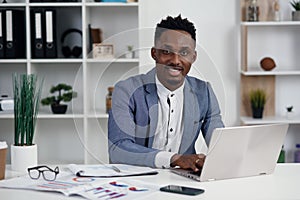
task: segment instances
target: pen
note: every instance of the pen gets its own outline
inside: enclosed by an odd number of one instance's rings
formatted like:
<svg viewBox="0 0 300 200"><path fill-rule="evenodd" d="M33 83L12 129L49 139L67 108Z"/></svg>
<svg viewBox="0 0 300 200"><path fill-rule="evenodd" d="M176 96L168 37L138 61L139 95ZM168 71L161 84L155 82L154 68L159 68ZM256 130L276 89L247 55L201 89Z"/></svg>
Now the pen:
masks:
<svg viewBox="0 0 300 200"><path fill-rule="evenodd" d="M116 172L120 173L122 171L120 169L113 165L111 165L111 168Z"/></svg>

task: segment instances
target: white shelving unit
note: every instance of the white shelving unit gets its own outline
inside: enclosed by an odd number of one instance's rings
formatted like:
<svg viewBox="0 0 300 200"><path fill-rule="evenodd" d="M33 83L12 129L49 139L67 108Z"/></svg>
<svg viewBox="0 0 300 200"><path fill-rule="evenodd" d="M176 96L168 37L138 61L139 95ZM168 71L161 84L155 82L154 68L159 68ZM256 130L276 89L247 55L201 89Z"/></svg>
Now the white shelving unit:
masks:
<svg viewBox="0 0 300 200"><path fill-rule="evenodd" d="M300 107L299 101L300 95L293 91L300 83L300 65L297 60L297 48L297 41L293 41L295 36L300 32L300 22L291 22L241 22L242 39L241 56L242 54L241 79L242 98L246 99L247 92L252 89L259 87L270 90L268 95L271 105L267 108L268 109L266 116L275 116L277 117L267 119L269 123L271 119L274 119L274 123L285 116L286 112L285 107L288 105L293 105L296 109ZM277 65L272 71L265 71L261 68L259 63L261 59L268 56L272 57L275 61ZM250 116L250 108L245 108L249 104L242 104L242 116ZM290 122L295 124L299 120L288 119L283 122ZM250 119L243 120L243 123L249 123L253 124ZM295 115L295 119L300 117L300 113L296 112ZM287 40L292 41L286 44ZM253 119L256 123L258 121Z"/></svg>
<svg viewBox="0 0 300 200"><path fill-rule="evenodd" d="M242 69L241 73L246 76L268 76L268 75L272 76L276 75L274 76L299 76L300 74L300 70L277 70L276 68L271 71L264 71L260 68L253 68L255 69L250 69L247 71L243 71ZM280 68L279 66L278 68Z"/></svg>
<svg viewBox="0 0 300 200"><path fill-rule="evenodd" d="M78 2L37 3L23 2L19 0L11 0L6 4L0 4L0 9L16 8L16 7L24 9L26 13L26 59L0 59L0 94L12 95L12 76L13 72L22 73L35 73L45 78L42 94L42 98L49 95L49 90L51 86L60 82L72 85L78 96L69 103L67 114L63 115L55 115L51 113L50 106L41 106L36 129L35 141L38 145L39 163L97 163L101 162L108 163L107 142L107 122L108 116L105 112L105 97L107 93L107 87L114 85L117 81L138 73L139 60L138 55L132 59L123 58L128 45L132 45L137 49L139 36L138 25L138 17L139 3L105 3L84 1ZM47 8L56 9L57 41L58 59L31 59L30 24L30 10L35 8ZM113 44L115 59L93 59L88 48L89 44L88 27L89 23L94 28L100 28L103 32L103 43ZM72 41L84 48L81 58L64 58L61 51L60 37L65 30L73 27L82 31L82 41ZM1 112L0 117L0 124L1 128L0 140L5 140L11 145L13 141L13 114ZM72 44L68 45L72 48Z"/></svg>
<svg viewBox="0 0 300 200"><path fill-rule="evenodd" d="M270 26L299 26L300 24L300 22L298 21L260 21L258 22L241 22L241 26L254 27L265 26L263 27Z"/></svg>
<svg viewBox="0 0 300 200"><path fill-rule="evenodd" d="M275 22L264 18L257 22L245 22L241 15L240 29L241 33L241 43L240 57L241 55L240 78L241 82L240 87L240 107L241 123L247 125L263 124L282 123L286 123L290 124L288 134L284 145L287 153L286 162L293 162L293 155L295 144L300 142L299 127L300 129L300 93L298 92L300 83L300 74L299 51L300 49L299 44L300 22L292 21L286 21L289 20ZM262 119L256 119L252 118L249 96L249 91L258 88L264 89L267 93L267 101L264 111L264 115ZM260 60L266 57L270 57L274 59L276 66L272 71L264 71L260 66ZM294 108L292 115L287 115L286 107L292 104ZM271 0L267 0L259 3L263 6L273 5ZM290 1L281 0L280 2L283 7L287 7ZM241 12L243 16L245 0L241 0ZM265 11L270 11L269 6L261 9ZM291 12L291 9L286 9L285 12ZM282 13L286 17L289 13ZM271 12L267 15L271 16Z"/></svg>
<svg viewBox="0 0 300 200"><path fill-rule="evenodd" d="M288 117L281 116L283 117L270 116L269 117L265 117L262 119L255 119L251 117L241 117L241 120L243 124L251 125L260 124L268 124L281 123L296 124L300 124L300 117L286 118Z"/></svg>

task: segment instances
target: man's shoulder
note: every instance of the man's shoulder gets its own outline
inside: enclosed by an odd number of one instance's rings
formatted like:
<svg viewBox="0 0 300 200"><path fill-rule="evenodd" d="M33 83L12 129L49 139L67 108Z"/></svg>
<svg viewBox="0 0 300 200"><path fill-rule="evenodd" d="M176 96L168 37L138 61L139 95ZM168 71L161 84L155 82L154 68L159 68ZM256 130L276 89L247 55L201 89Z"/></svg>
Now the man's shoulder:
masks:
<svg viewBox="0 0 300 200"><path fill-rule="evenodd" d="M152 70L145 74L138 74L130 77L124 80L117 82L116 87L118 87L130 89L136 89L144 86L148 84L155 84L155 72L156 71Z"/></svg>
<svg viewBox="0 0 300 200"><path fill-rule="evenodd" d="M145 78L146 74L137 74L139 75L135 75L128 78L120 81L116 83L118 84L116 85L139 85L143 83L144 81L145 83Z"/></svg>
<svg viewBox="0 0 300 200"><path fill-rule="evenodd" d="M207 88L209 83L206 81L199 79L195 77L189 76L187 76L186 79L189 84L191 88L202 89Z"/></svg>

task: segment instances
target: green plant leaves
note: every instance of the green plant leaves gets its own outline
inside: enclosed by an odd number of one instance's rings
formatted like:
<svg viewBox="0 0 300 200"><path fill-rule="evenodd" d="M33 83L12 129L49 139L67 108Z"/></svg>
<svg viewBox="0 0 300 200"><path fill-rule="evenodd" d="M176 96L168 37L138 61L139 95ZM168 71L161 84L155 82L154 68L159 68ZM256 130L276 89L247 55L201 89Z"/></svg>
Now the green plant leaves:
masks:
<svg viewBox="0 0 300 200"><path fill-rule="evenodd" d="M15 132L14 145L22 146L25 145L33 145L33 140L37 116L39 107L39 104L43 82L43 81L37 86L37 75L32 74L26 75L28 74L22 74L20 75L14 74L13 77L14 107L14 120Z"/></svg>
<svg viewBox="0 0 300 200"><path fill-rule="evenodd" d="M72 100L73 98L77 97L77 93L73 91L72 90L72 86L62 83L60 83L55 86L52 86L50 90L51 95L52 94L57 93L59 94L53 96L47 97L41 100L42 105L49 105L56 104L60 104L61 101L68 102Z"/></svg>
<svg viewBox="0 0 300 200"><path fill-rule="evenodd" d="M266 102L266 95L265 91L261 89L256 89L258 90L254 90L250 91L250 96L251 106L254 108L263 108Z"/></svg>
<svg viewBox="0 0 300 200"><path fill-rule="evenodd" d="M298 11L300 10L300 1L298 0L297 1L295 0L291 1L290 3L295 10Z"/></svg>

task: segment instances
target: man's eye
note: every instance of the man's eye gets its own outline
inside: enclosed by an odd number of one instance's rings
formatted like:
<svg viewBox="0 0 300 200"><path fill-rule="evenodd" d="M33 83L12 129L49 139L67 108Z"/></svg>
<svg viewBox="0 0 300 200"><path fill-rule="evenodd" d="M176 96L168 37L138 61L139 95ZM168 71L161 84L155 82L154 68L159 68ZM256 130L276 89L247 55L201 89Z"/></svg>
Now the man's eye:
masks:
<svg viewBox="0 0 300 200"><path fill-rule="evenodd" d="M168 55L172 52L170 50L166 49L162 49L162 53L166 55Z"/></svg>
<svg viewBox="0 0 300 200"><path fill-rule="evenodd" d="M190 53L187 51L180 51L179 55L180 54L182 56L186 56Z"/></svg>

